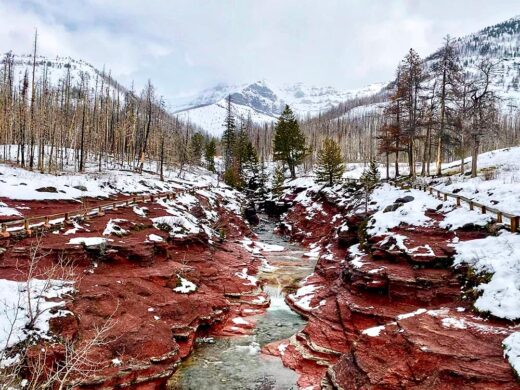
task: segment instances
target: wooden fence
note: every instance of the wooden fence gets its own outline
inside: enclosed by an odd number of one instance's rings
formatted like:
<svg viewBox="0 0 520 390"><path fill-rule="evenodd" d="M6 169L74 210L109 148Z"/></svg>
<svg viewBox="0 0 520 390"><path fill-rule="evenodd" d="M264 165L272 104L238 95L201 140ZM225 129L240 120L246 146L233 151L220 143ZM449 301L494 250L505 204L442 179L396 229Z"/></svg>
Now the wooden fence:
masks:
<svg viewBox="0 0 520 390"><path fill-rule="evenodd" d="M495 220L499 223L503 223L507 225L505 219L509 220L509 227L512 232L518 232L520 225L520 216L505 212L498 209L481 204L463 196L439 190L431 186L416 184L411 187L429 193L429 194L445 201L449 199L454 199L457 206L467 205L470 210L475 210L479 211L483 214L494 214Z"/></svg>
<svg viewBox="0 0 520 390"><path fill-rule="evenodd" d="M466 197L452 193L439 190L431 186L418 184L415 184L410 187L412 188L424 191L445 201L449 199L454 199L457 206L467 205L469 209L479 211L483 214L493 214L496 222L504 224L509 227L512 232L518 232L520 229L520 216L509 213L503 211L474 201ZM359 182L359 179L345 178L343 180L348 183L355 182ZM402 186L400 188L406 188L408 187ZM506 224L508 220L509 224Z"/></svg>
<svg viewBox="0 0 520 390"><path fill-rule="evenodd" d="M56 226L71 222L73 219L104 215L105 211L114 210L123 207L135 206L142 203L151 202L161 199L173 199L177 196L187 192L193 194L198 190L204 190L209 188L209 186L203 186L199 187L194 187L190 189L180 189L172 192L152 194L131 197L125 200L108 202L91 207L83 207L79 209L62 213L42 216L38 216L0 223L0 237L6 238L14 234L26 234L30 235L34 229L42 230L46 230Z"/></svg>

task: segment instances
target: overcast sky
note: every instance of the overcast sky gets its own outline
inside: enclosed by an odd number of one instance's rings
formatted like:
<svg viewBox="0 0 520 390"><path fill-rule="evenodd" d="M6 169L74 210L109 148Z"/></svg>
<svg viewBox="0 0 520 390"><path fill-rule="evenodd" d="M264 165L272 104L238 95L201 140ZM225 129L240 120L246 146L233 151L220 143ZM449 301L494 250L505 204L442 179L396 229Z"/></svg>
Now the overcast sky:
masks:
<svg viewBox="0 0 520 390"><path fill-rule="evenodd" d="M167 99L191 94L220 82L241 83L265 79L277 83L303 82L320 86L330 85L339 88L359 88L371 83L391 79L397 63L411 46L424 57L437 48L446 34L457 36L464 35L520 14L520 0L318 0L314 1L300 0L142 0L38 0L18 1L0 0L0 50L29 54L35 27L39 32L39 52L48 56L70 56L87 61L100 68L104 66L126 86L133 81L140 87L149 77Z"/></svg>

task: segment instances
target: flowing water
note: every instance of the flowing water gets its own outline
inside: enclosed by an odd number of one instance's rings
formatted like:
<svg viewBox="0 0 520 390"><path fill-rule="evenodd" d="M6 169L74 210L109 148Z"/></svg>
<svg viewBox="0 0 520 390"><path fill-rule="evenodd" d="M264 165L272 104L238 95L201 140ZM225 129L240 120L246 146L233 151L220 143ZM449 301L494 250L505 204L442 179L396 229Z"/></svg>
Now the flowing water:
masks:
<svg viewBox="0 0 520 390"><path fill-rule="evenodd" d="M287 241L272 232L276 222L262 218L260 225L255 230L259 241L269 244L280 245L286 248L281 252L264 252L267 261L277 269L269 273L267 269L258 274L259 280L264 282L264 291L271 297L271 305L265 313L257 317L256 327L253 334L249 336L219 337L202 340L196 343L193 353L183 363L170 380L168 386L169 390L197 390L214 389L219 390L252 389L275 389L280 390L297 389L296 383L297 375L291 370L284 367L279 358L260 354L261 347L268 343L289 337L298 332L305 324L305 320L291 310L285 303L282 291L285 286L292 286L312 272L316 261L303 257L304 251L302 247Z"/></svg>

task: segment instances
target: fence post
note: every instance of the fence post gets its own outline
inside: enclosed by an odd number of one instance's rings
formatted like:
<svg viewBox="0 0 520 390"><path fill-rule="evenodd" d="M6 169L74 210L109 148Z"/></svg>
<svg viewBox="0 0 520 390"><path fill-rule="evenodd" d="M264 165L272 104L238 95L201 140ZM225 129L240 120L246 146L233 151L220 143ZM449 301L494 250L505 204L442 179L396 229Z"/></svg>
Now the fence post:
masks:
<svg viewBox="0 0 520 390"><path fill-rule="evenodd" d="M486 214L487 211L486 206L482 205L481 208L481 210L482 214Z"/></svg>
<svg viewBox="0 0 520 390"><path fill-rule="evenodd" d="M64 214L64 222L69 222L69 214L68 212Z"/></svg>
<svg viewBox="0 0 520 390"><path fill-rule="evenodd" d="M431 187L429 187L429 191L430 195L433 194L433 188Z"/></svg>
<svg viewBox="0 0 520 390"><path fill-rule="evenodd" d="M44 220L44 225L42 225L46 228L49 228L51 226L49 221L49 217L47 215Z"/></svg>
<svg viewBox="0 0 520 390"><path fill-rule="evenodd" d="M448 196L445 192L443 195L444 202L445 201L449 200L448 199Z"/></svg>
<svg viewBox="0 0 520 390"><path fill-rule="evenodd" d="M103 210L102 206L99 206L98 209L98 211L97 215L99 216L103 216L106 214L103 211Z"/></svg>
<svg viewBox="0 0 520 390"><path fill-rule="evenodd" d="M515 217L511 217L510 221L511 229L512 232L516 232L518 230L519 222L519 216L513 216Z"/></svg>
<svg viewBox="0 0 520 390"><path fill-rule="evenodd" d="M498 212L496 215L496 219L497 223L501 223L503 222L502 213Z"/></svg>
<svg viewBox="0 0 520 390"><path fill-rule="evenodd" d="M470 210L474 210L474 208L473 201L469 201L469 208Z"/></svg>
<svg viewBox="0 0 520 390"><path fill-rule="evenodd" d="M460 196L456 196L456 204L457 206L461 206L461 201Z"/></svg>
<svg viewBox="0 0 520 390"><path fill-rule="evenodd" d="M6 224L2 224L1 227L0 232L0 236L6 238L10 237L9 236L9 233L7 231L7 226Z"/></svg>

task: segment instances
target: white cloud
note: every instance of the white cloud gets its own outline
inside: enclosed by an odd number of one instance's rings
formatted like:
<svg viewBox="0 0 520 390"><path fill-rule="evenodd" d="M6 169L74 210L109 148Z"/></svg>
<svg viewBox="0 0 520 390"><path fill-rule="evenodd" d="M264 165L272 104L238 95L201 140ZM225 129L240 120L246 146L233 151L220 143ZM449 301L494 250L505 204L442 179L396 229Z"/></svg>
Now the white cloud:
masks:
<svg viewBox="0 0 520 390"><path fill-rule="evenodd" d="M494 1L474 0L463 1L441 0L435 2L416 0L385 1L299 0L234 0L187 0L183 1L93 0L28 0L16 2L0 0L0 50L25 53L31 50L34 29L38 27L40 52L48 56L65 55L83 59L98 67L107 66L116 78L129 85L133 79L139 87L150 77L163 95L171 97L209 86L220 81L240 83L266 78L278 83L298 81L349 88L360 87L372 82L387 80L393 76L395 66L410 47L416 48L421 55L426 55L439 46L447 33L456 36L472 32L520 13L520 3L513 0Z"/></svg>

